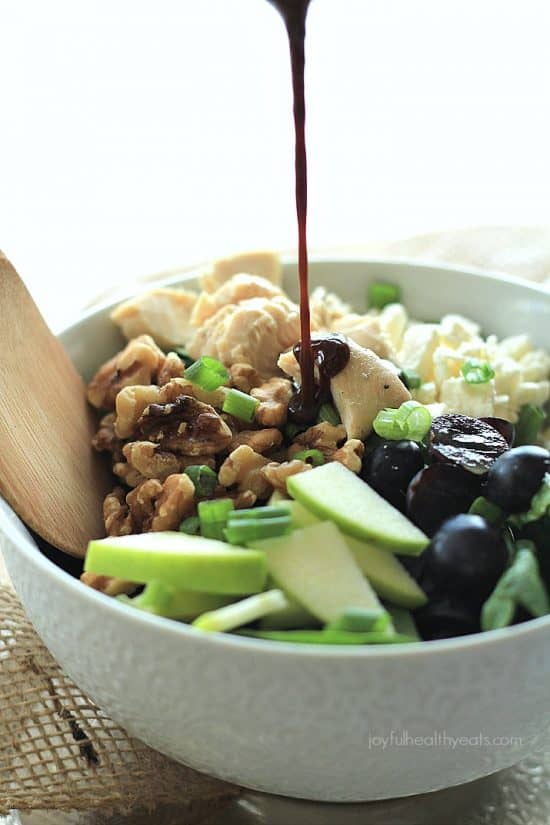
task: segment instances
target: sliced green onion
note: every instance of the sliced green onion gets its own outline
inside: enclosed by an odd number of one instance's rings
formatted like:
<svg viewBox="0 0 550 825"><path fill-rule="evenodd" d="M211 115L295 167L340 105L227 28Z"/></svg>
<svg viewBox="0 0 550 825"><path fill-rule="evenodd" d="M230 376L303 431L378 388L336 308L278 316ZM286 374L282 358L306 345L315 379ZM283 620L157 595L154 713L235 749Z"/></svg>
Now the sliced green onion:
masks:
<svg viewBox="0 0 550 825"><path fill-rule="evenodd" d="M193 364L194 360L187 352L183 347L175 347L172 351L176 353L183 362L186 368Z"/></svg>
<svg viewBox="0 0 550 825"><path fill-rule="evenodd" d="M345 610L339 617L327 625L325 629L358 632L385 631L390 624L390 616L387 611L379 609L370 609L350 607Z"/></svg>
<svg viewBox="0 0 550 825"><path fill-rule="evenodd" d="M361 633L337 630L252 630L245 630L237 631L238 635L242 635L266 640L304 644L339 645L386 644L412 643L419 640L406 635L381 632L371 632Z"/></svg>
<svg viewBox="0 0 550 825"><path fill-rule="evenodd" d="M379 412L373 422L373 428L377 435L384 439L391 440L409 439L418 442L422 441L430 429L432 421L431 414L427 408L415 401L407 401L401 405L399 409L384 409Z"/></svg>
<svg viewBox="0 0 550 825"><path fill-rule="evenodd" d="M225 632L250 623L277 611L283 610L290 605L282 590L274 589L247 598L215 610L204 613L192 622L193 626L204 631L213 632Z"/></svg>
<svg viewBox="0 0 550 825"><path fill-rule="evenodd" d="M226 526L229 513L234 509L234 504L232 499L216 499L215 500L198 502L198 513L200 521L202 536L206 538L212 538L220 540L224 539L223 531Z"/></svg>
<svg viewBox="0 0 550 825"><path fill-rule="evenodd" d="M489 524L497 524L501 522L504 515L502 510L496 505L483 496L478 496L470 506L469 513L483 517Z"/></svg>
<svg viewBox="0 0 550 825"><path fill-rule="evenodd" d="M209 392L217 389L228 381L230 376L228 371L221 362L214 358L207 356L201 356L198 360L192 363L185 371L185 378L200 387L204 390Z"/></svg>
<svg viewBox="0 0 550 825"><path fill-rule="evenodd" d="M388 282L371 282L368 287L368 307L374 309L382 309L389 304L400 302L401 294L400 288L396 285Z"/></svg>
<svg viewBox="0 0 550 825"><path fill-rule="evenodd" d="M200 535L200 520L198 516L190 516L182 521L179 527L179 531L191 535Z"/></svg>
<svg viewBox="0 0 550 825"><path fill-rule="evenodd" d="M250 542L262 539L285 535L291 533L291 518L289 512L286 515L273 518L268 518L253 520L252 519L239 521L232 520L223 532L224 537L227 542L234 545L245 545Z"/></svg>
<svg viewBox="0 0 550 825"><path fill-rule="evenodd" d="M545 420L545 414L542 408L532 404L526 404L520 408L518 423L516 425L516 434L514 446L528 445L536 443L537 437L542 425Z"/></svg>
<svg viewBox="0 0 550 825"><path fill-rule="evenodd" d="M229 514L228 521L230 524L243 521L281 517L290 515L290 503L287 505L268 505L259 507L249 508L238 510L234 510Z"/></svg>
<svg viewBox="0 0 550 825"><path fill-rule="evenodd" d="M320 450L316 449L307 449L297 452L293 457L293 459L311 463L314 466L319 466L325 463L325 458L323 454Z"/></svg>
<svg viewBox="0 0 550 825"><path fill-rule="evenodd" d="M335 426L341 424L341 418L334 405L329 402L325 402L320 407L317 420L318 423L326 422Z"/></svg>
<svg viewBox="0 0 550 825"><path fill-rule="evenodd" d="M483 384L487 383L496 376L494 370L488 362L484 362L478 359L471 359L464 362L461 368L461 372L467 384Z"/></svg>
<svg viewBox="0 0 550 825"><path fill-rule="evenodd" d="M251 396L236 389L231 388L226 396L223 405L222 411L244 421L253 422L256 410L260 402Z"/></svg>
<svg viewBox="0 0 550 825"><path fill-rule="evenodd" d="M206 465L192 465L185 468L184 472L191 480L195 488L195 492L198 497L207 497L213 494L218 484L218 479L217 475L211 468Z"/></svg>
<svg viewBox="0 0 550 825"><path fill-rule="evenodd" d="M422 381L421 377L416 371L411 369L403 368L401 371L401 377L405 385L409 390L416 389L420 388Z"/></svg>

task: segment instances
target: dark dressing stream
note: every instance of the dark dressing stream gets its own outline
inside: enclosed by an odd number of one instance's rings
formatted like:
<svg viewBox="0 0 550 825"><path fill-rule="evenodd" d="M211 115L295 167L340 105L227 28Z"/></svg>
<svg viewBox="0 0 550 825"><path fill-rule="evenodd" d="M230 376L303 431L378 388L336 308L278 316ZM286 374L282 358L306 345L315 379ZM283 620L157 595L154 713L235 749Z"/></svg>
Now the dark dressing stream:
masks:
<svg viewBox="0 0 550 825"><path fill-rule="evenodd" d="M298 267L300 290L300 308L301 342L293 348L300 365L301 386L289 404L289 417L297 423L303 424L315 422L320 404L330 396L330 379L345 367L350 357L349 347L342 337L335 335L318 338L312 343L311 334L308 281L307 224L307 161L305 135L305 87L304 83L306 18L310 0L269 0L281 13L287 30L290 50L294 104L295 146L295 183L298 230ZM318 373L318 385L315 381L315 366Z"/></svg>

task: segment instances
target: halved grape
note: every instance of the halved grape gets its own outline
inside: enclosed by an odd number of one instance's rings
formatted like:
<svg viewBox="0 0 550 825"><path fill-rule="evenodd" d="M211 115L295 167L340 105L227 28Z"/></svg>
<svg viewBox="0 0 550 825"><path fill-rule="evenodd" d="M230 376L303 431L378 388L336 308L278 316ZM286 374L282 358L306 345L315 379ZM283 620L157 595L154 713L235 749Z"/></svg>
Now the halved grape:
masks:
<svg viewBox="0 0 550 825"><path fill-rule="evenodd" d="M507 441L495 427L482 420L459 414L448 414L434 418L429 436L429 452L434 460L462 467L471 473L480 474L485 474L497 458L509 449L509 445Z"/></svg>
<svg viewBox="0 0 550 825"><path fill-rule="evenodd" d="M407 516L431 538L444 521L452 516L467 512L475 498L481 493L481 478L457 466L440 462L421 470L412 480L407 490Z"/></svg>
<svg viewBox="0 0 550 825"><path fill-rule="evenodd" d="M388 441L375 448L365 459L361 476L368 484L395 507L403 512L405 511L405 498L408 486L413 477L424 467L424 461L421 449L417 443L407 440Z"/></svg>
<svg viewBox="0 0 550 825"><path fill-rule="evenodd" d="M414 618L423 640L433 640L449 638L476 633L481 630L480 625L479 608L474 609L464 604L460 599L445 597L433 601L414 612Z"/></svg>
<svg viewBox="0 0 550 825"><path fill-rule="evenodd" d="M492 417L485 417L478 420L490 425L500 433L511 448L515 439L515 425L511 422L504 419Z"/></svg>

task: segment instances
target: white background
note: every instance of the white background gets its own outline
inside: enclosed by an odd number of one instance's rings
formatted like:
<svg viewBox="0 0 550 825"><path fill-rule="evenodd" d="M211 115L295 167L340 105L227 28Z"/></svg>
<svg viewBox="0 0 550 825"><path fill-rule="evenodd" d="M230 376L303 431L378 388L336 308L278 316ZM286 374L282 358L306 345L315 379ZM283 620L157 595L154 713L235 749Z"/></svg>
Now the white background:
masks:
<svg viewBox="0 0 550 825"><path fill-rule="evenodd" d="M0 247L12 259L52 321L60 320L87 298L111 284L165 268L246 247L294 245L293 150L288 56L283 26L275 10L263 0L0 0ZM352 243L462 225L547 223L550 211L550 3L537 0L312 0L308 33L308 113L310 164L310 243L314 247Z"/></svg>

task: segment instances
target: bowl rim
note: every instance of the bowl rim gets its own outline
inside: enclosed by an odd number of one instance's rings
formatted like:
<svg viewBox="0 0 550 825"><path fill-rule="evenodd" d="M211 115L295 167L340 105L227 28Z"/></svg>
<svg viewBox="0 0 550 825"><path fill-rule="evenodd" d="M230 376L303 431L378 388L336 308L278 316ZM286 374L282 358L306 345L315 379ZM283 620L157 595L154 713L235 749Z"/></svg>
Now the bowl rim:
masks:
<svg viewBox="0 0 550 825"><path fill-rule="evenodd" d="M0 510L0 537L3 533L42 575L48 577L77 598L82 598L99 610L106 610L119 619L134 623L138 638L141 625L210 645L213 650L220 646L257 655L279 655L312 659L385 659L406 656L429 656L464 649L481 649L493 643L500 644L513 643L526 636L544 629L550 630L550 615L537 618L509 627L446 639L386 645L359 645L355 646L302 644L261 639L216 632L205 633L188 624L134 609L89 587L85 587L80 582L44 555L23 524L3 498ZM550 301L550 294L545 287L527 282L518 277L484 271L478 268L446 263L441 264L414 259L396 258L374 258L358 256L317 255L312 254L309 262L327 264L354 263L372 266L401 266L456 273L463 276L510 284ZM192 279L206 266L202 263L171 270L165 276L161 273L157 281L139 284L145 290L170 284ZM124 293L110 298L87 309L72 323L57 332L59 336L66 334L124 300ZM296 264L295 255L281 255L282 264ZM126 294L137 294L135 290Z"/></svg>

